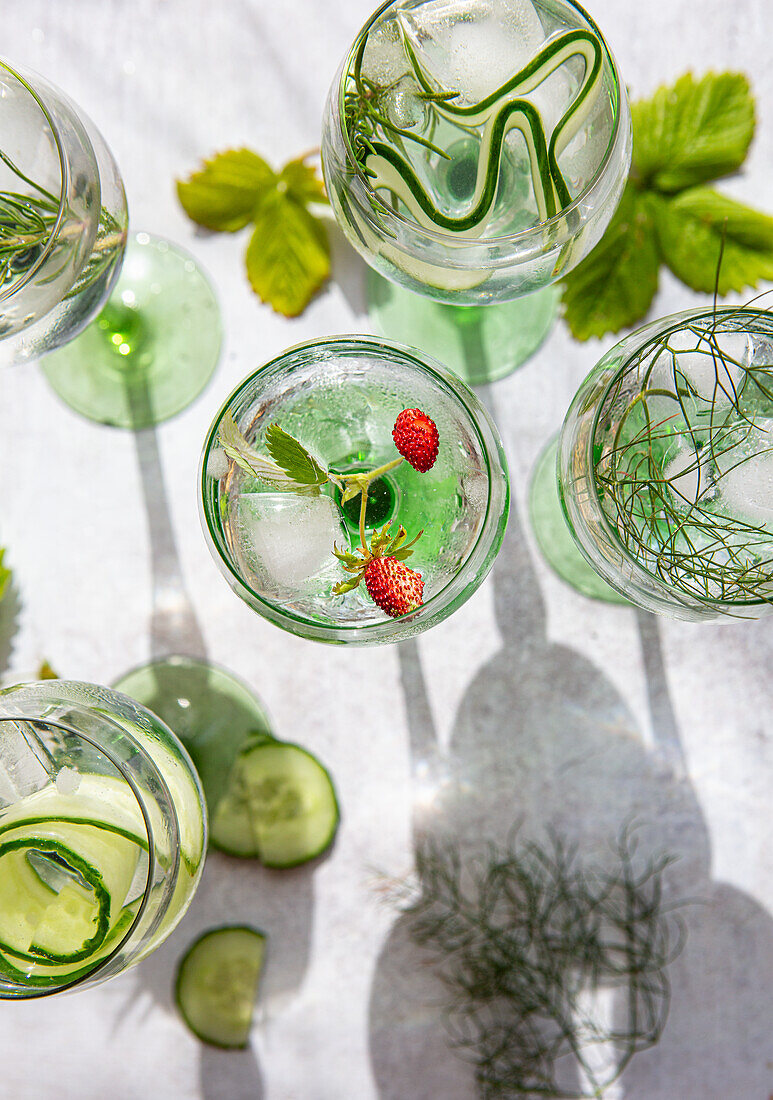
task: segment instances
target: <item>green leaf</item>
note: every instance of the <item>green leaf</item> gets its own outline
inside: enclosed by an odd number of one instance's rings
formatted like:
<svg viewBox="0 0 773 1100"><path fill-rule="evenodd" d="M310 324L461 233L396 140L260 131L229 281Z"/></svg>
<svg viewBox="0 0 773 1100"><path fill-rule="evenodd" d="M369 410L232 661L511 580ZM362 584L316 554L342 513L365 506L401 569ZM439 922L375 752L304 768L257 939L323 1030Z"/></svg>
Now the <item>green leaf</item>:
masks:
<svg viewBox="0 0 773 1100"><path fill-rule="evenodd" d="M699 187L689 190L658 203L656 207L657 232L662 256L676 276L693 289L710 293L714 289L723 236L725 240L718 285L720 295L756 286L759 279L773 279L773 218L719 194L712 189Z"/></svg>
<svg viewBox="0 0 773 1100"><path fill-rule="evenodd" d="M0 547L0 599L3 598L12 574L10 570L3 566L3 558L6 550Z"/></svg>
<svg viewBox="0 0 773 1100"><path fill-rule="evenodd" d="M302 157L288 162L282 169L279 175L278 188L280 192L284 190L292 198L304 206L309 203L328 204L328 200L323 182L312 165L308 165Z"/></svg>
<svg viewBox="0 0 773 1100"><path fill-rule="evenodd" d="M39 666L36 678L38 681L53 679L59 679L58 675L51 665L47 660L43 660Z"/></svg>
<svg viewBox="0 0 773 1100"><path fill-rule="evenodd" d="M652 98L632 104L633 134L633 173L643 185L665 192L674 192L726 175L738 169L745 159L754 131L754 102L746 76L741 73L708 73L698 81L688 72L672 86L659 88Z"/></svg>
<svg viewBox="0 0 773 1100"><path fill-rule="evenodd" d="M277 176L265 160L247 148L222 152L204 162L203 169L195 173L186 181L177 181L177 195L187 215L196 223L210 229L222 231L237 231L253 220L256 208L277 183Z"/></svg>
<svg viewBox="0 0 773 1100"><path fill-rule="evenodd" d="M246 262L248 276L255 292L278 312L288 317L299 315L330 274L329 244L324 225L287 193L272 192L262 203L255 217L255 228L247 249Z"/></svg>
<svg viewBox="0 0 773 1100"><path fill-rule="evenodd" d="M282 429L276 424L270 424L265 432L264 439L266 448L274 462L285 471L292 480L301 484L311 486L322 486L328 481L327 472L301 443Z"/></svg>
<svg viewBox="0 0 773 1100"><path fill-rule="evenodd" d="M573 336L579 340L585 340L632 325L645 316L657 290L659 262L653 211L653 197L638 191L629 182L617 211L599 244L563 281L563 300L565 317Z"/></svg>
<svg viewBox="0 0 773 1100"><path fill-rule="evenodd" d="M288 476L285 470L276 463L260 454L252 448L238 428L230 412L224 412L218 431L218 440L226 455L242 469L279 491L286 491L307 494L318 494L318 487L299 482Z"/></svg>
<svg viewBox="0 0 773 1100"><path fill-rule="evenodd" d="M335 585L332 590L334 594L339 595L344 594L355 589L360 583L362 579L362 573L356 577L340 582Z"/></svg>

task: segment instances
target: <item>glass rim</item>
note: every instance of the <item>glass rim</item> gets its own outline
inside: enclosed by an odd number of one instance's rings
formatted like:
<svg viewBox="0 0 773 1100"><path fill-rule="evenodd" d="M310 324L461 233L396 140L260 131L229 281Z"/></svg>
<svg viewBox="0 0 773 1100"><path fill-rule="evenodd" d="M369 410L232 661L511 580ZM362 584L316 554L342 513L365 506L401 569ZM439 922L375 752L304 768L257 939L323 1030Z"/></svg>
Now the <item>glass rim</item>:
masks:
<svg viewBox="0 0 773 1100"><path fill-rule="evenodd" d="M559 0L568 7L574 9L598 37L610 67L614 84L615 102L614 123L604 155L592 178L569 204L550 218L514 233L470 239L461 242L468 246L487 246L508 243L518 246L524 241L529 243L571 216L605 178L620 136L626 93L613 55L597 24L585 9L575 0ZM369 178L359 165L353 150L348 129L343 121L344 115L343 109L346 83L353 57L374 24L385 11L400 1L387 0L375 11L357 34L343 62L338 79L335 99L339 115L340 132L342 136L349 166L366 191L368 199L378 207L379 216L386 222L391 222L422 238L445 245L456 239L454 234L424 227L387 206L372 187Z"/></svg>
<svg viewBox="0 0 773 1100"><path fill-rule="evenodd" d="M688 319L697 320L745 314L767 317L773 326L773 311L749 305L731 306L712 306L694 308L664 317L644 327L652 330L644 341L637 345L616 369L605 387L594 413L588 438L587 448L588 470L593 470L592 456L599 420L608 400L612 388L631 367L632 360L663 337L680 330ZM620 552L632 567L632 575L638 574L645 577L663 591L666 582L641 563L625 546L601 505L595 475L587 478L592 492L592 498L605 531ZM670 604L677 602L680 606L721 610L725 608L748 608L766 606L773 603L773 592L770 599L734 600L704 599L695 594L693 605L680 598L673 599L668 588L665 599ZM619 591L623 591L617 583L611 582ZM598 569L598 564L594 562L594 568ZM630 593L622 592L629 598ZM611 580L605 574L604 579Z"/></svg>
<svg viewBox="0 0 773 1100"><path fill-rule="evenodd" d="M140 904L134 918L114 948L91 968L56 986L23 988L20 992L6 993L2 982L5 976L0 970L0 1000L30 1000L71 991L98 974L126 945L145 913L152 893L156 859L153 849L153 832L151 822L136 783L124 765L107 749L89 736L59 720L37 717L0 715L0 727L4 723L27 723L34 727L38 726L62 732L67 736L79 739L94 748L109 761L129 787L140 809L148 843L148 867ZM0 690L0 698L17 687L36 686L34 681L29 683L14 685ZM175 862L179 863L179 844L174 845ZM122 726L116 726L123 734L132 737ZM108 715L100 716L112 722ZM0 812L0 825L3 820ZM60 681L67 684L72 681Z"/></svg>
<svg viewBox="0 0 773 1100"><path fill-rule="evenodd" d="M59 204L56 217L41 254L30 268L18 279L5 288L0 288L0 302L8 300L31 281L48 258L52 250L66 212L66 185L68 169L68 158L59 130L43 100L26 78L3 58L0 58L0 70L6 71L23 86L36 102L44 117L54 139L58 155L60 172L60 185Z"/></svg>
<svg viewBox="0 0 773 1100"><path fill-rule="evenodd" d="M484 536L504 518L505 524L509 509L509 480L504 450L495 425L475 394L457 377L417 349L370 335L342 334L302 342L292 346L262 365L239 383L221 405L208 430L201 456L199 474L199 504L208 543L240 589L248 593L251 599L271 613L261 616L294 634L293 625L310 628L308 636L322 640L336 640L340 635L342 641L364 636L376 640L383 634L385 642L399 628L421 619L443 620L459 598L471 595L488 573L493 560L474 583L458 584L459 575L483 544ZM443 587L418 608L399 617L356 623L325 622L291 612L257 592L243 577L221 549L216 520L211 514L207 489L207 465L222 417L260 375L305 350L339 345L340 349L377 348L396 354L429 375L454 395L464 408L475 431L485 461L488 486L486 509L475 541L459 568ZM502 511L499 517L493 515L491 444L500 461L506 487ZM479 417L491 432L491 443L486 440L480 430Z"/></svg>

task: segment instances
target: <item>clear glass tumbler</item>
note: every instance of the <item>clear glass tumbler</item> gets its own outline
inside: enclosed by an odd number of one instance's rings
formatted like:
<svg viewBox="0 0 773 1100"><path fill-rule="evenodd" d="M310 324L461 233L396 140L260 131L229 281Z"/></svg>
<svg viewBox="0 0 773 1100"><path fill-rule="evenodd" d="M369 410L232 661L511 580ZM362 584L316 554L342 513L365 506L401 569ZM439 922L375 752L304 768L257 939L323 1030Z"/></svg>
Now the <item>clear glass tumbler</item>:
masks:
<svg viewBox="0 0 773 1100"><path fill-rule="evenodd" d="M40 77L0 61L0 95L3 105L0 151L0 365L33 360L71 340L98 311L108 296L120 270L127 234L127 211L122 183L115 163L100 134L61 92Z"/></svg>
<svg viewBox="0 0 773 1100"><path fill-rule="evenodd" d="M631 124L626 92L603 36L586 12L571 0L534 0L533 4L515 5L509 0L391 0L376 11L357 36L332 84L323 123L322 156L325 179L336 219L349 240L373 269L393 283L370 295L376 318L391 324L384 332L427 350L462 373L477 339L481 372L464 375L474 381L502 377L527 356L543 338L555 312L556 296L549 287L574 267L599 241L623 192L631 157ZM445 313L429 302L464 308Z"/></svg>
<svg viewBox="0 0 773 1100"><path fill-rule="evenodd" d="M149 954L171 932L189 905L201 875L206 843L206 816L201 786L189 758L177 739L153 714L118 692L90 684L54 680L16 686L0 691L0 998L29 998L87 987L111 978Z"/></svg>
<svg viewBox="0 0 773 1100"><path fill-rule="evenodd" d="M233 590L259 614L299 636L334 643L372 644L398 641L443 621L475 591L489 571L501 543L508 515L509 487L505 457L496 428L477 398L454 376L420 353L367 336L328 338L292 348L248 377L226 400L207 434L200 473L200 508L205 535L214 558ZM437 458L430 471L420 473L405 461L372 483L365 522L367 538L388 524L404 527L410 540L420 535L406 564L424 578L424 603L398 618L391 618L374 603L362 585L342 595L332 589L348 577L333 554L334 544L353 552L361 542L358 520L361 498L346 501L331 483L316 496L274 491L227 456L222 437L224 422L233 420L249 446L262 449L265 429L274 422L299 441L331 472L343 476L390 465L398 458L391 432L400 411L418 407L436 423L440 440Z"/></svg>
<svg viewBox="0 0 773 1100"><path fill-rule="evenodd" d="M563 509L578 548L597 574L628 600L647 609L690 621L710 620L723 616L759 618L773 608L773 313L757 308L724 307L699 309L663 318L628 336L605 355L580 387L565 418L559 443L558 486Z"/></svg>

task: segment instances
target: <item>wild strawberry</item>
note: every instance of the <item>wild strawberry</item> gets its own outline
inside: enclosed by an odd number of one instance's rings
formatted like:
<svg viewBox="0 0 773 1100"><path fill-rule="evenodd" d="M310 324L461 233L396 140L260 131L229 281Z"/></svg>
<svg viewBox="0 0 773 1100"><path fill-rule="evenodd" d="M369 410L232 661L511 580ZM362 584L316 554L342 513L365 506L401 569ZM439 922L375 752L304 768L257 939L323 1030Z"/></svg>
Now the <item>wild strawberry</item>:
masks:
<svg viewBox="0 0 773 1100"><path fill-rule="evenodd" d="M420 574L409 568L394 556L372 558L364 572L365 584L369 594L376 604L391 617L398 617L414 610L421 605L424 583Z"/></svg>
<svg viewBox="0 0 773 1100"><path fill-rule="evenodd" d="M437 457L439 444L439 436L437 426L425 413L418 409L406 409L401 412L396 419L392 434L395 445L400 454L419 472L427 472L433 465Z"/></svg>

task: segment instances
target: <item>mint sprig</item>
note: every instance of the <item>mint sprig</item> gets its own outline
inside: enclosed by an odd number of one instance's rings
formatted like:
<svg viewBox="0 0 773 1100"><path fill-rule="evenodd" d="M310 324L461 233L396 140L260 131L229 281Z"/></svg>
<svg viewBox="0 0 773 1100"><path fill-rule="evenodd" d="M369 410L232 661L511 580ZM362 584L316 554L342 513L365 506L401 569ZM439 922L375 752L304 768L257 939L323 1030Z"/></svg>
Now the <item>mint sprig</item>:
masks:
<svg viewBox="0 0 773 1100"><path fill-rule="evenodd" d="M287 318L299 315L330 275L330 248L324 224L308 207L328 203L322 181L307 156L291 160L277 173L260 155L243 148L216 154L186 180L177 182L178 198L187 215L197 224L214 231L235 232L252 224L253 229L245 257L248 279L257 296Z"/></svg>
<svg viewBox="0 0 773 1100"><path fill-rule="evenodd" d="M659 269L664 262L678 278L695 291L713 292L720 260L719 294L755 287L760 279L773 277L773 219L703 185L737 170L745 160L754 131L755 107L747 78L742 73L708 73L699 80L688 72L672 86L659 88L651 99L633 103L633 161L624 196L599 245L563 281L564 314L573 336L582 341L634 325L646 316L657 290Z"/></svg>

